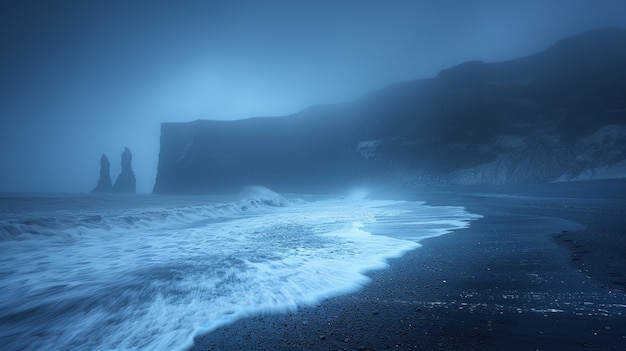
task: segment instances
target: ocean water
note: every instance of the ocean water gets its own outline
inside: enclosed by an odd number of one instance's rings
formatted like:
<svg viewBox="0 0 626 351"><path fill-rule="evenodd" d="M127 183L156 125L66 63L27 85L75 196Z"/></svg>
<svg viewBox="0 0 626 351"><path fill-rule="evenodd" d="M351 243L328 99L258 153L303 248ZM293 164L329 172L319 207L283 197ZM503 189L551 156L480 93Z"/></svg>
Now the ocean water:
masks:
<svg viewBox="0 0 626 351"><path fill-rule="evenodd" d="M427 206L423 202L370 200L360 196L332 196L280 195L263 188L255 188L239 195L218 197L202 196L177 197L155 196L38 195L0 196L0 343L2 350L184 350L192 345L193 337L250 315L294 311L298 306L314 304L328 297L355 291L368 282L365 272L386 267L386 260L417 248L421 239L444 234L467 225L479 215L467 213L462 207Z"/></svg>

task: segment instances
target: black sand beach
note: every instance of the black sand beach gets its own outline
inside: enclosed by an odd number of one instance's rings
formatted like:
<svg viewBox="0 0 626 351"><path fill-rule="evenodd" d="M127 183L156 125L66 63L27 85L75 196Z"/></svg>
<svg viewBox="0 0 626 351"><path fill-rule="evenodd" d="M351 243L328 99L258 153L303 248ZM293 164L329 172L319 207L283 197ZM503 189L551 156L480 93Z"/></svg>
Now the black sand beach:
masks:
<svg viewBox="0 0 626 351"><path fill-rule="evenodd" d="M597 181L529 186L485 188L464 187L417 193L410 196L434 205L460 205L484 217L471 223L470 228L422 241L423 247L389 261L390 268L369 273L372 281L359 292L329 299L316 306L300 308L296 313L250 317L198 338L192 350L436 350L626 350L626 181Z"/></svg>

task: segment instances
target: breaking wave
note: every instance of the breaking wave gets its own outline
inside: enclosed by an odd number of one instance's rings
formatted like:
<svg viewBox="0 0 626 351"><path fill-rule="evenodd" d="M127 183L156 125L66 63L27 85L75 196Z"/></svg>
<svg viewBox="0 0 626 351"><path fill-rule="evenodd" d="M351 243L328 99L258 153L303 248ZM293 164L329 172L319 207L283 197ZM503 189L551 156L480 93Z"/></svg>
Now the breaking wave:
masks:
<svg viewBox="0 0 626 351"><path fill-rule="evenodd" d="M260 187L249 187L241 200L221 203L208 203L197 197L194 202L180 204L176 206L166 207L133 208L120 210L115 207L118 201L123 201L127 196L115 197L102 197L95 196L97 200L110 200L104 204L94 209L83 209L79 211L70 211L62 209L58 209L56 204L52 206L51 211L38 216L27 216L20 218L11 218L0 221L0 241L7 240L22 240L35 239L39 236L49 236L57 238L76 238L92 234L96 231L115 232L175 225L183 223L187 225L200 221L235 217L270 207L284 207L289 205L290 201L266 188ZM77 198L82 202L91 198ZM163 200L170 201L169 197Z"/></svg>

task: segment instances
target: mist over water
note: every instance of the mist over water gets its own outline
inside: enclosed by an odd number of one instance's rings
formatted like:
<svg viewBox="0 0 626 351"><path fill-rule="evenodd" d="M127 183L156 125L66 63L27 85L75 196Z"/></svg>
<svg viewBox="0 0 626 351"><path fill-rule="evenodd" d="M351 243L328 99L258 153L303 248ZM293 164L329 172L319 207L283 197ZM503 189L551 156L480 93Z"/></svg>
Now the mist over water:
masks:
<svg viewBox="0 0 626 351"><path fill-rule="evenodd" d="M429 206L418 197L400 201L408 195L380 196L386 190L417 192L431 186L451 192L477 191L500 204L519 197L537 195L547 189L563 198L532 200L542 206L512 203L506 208L460 196L456 199L497 219L484 224L477 252L443 252L452 258L436 263L446 275L469 262L500 262L503 274L488 273L455 285L478 293L461 297L453 286L437 304L446 308L427 317L448 324L442 329L432 322L421 330L434 345L433 329L443 333L444 344L471 345L486 332L504 345L514 336L572 342L579 328L591 338L578 346L591 346L611 329L605 318L623 316L624 305L610 284L623 288L620 209L598 205L623 193L622 181L597 192L577 185L546 182L626 177L626 17L626 0L337 1L249 0L209 1L21 1L0 1L0 229L0 351L69 350L189 350L195 337L250 316L283 313L356 291L369 282L368 271L386 268L388 260L419 248L422 240L466 227L481 216L456 206ZM572 259L534 260L548 241L537 240L541 225L552 220L532 216L545 210L616 222L575 232L562 230L557 244L572 250ZM238 194L228 193L252 182L282 191L333 192L355 184L378 184L376 201L367 187L356 187L344 194L279 194L263 187L251 187ZM521 307L535 315L573 312L571 319L533 330ZM613 316L599 303L592 308L599 317L596 333L577 304L606 299L619 311ZM448 307L479 307L494 313L450 318ZM588 288L556 278L574 264ZM600 293L588 283L607 263L606 282ZM463 334L468 324L483 325L469 339ZM102 193L115 191L117 195L85 195L100 183ZM493 329L493 316L503 314L501 326L515 329ZM440 290L428 288L423 300L441 296ZM417 286L430 287L418 273L411 277ZM398 305L391 318L407 321ZM126 179L127 186L115 187L109 180ZM160 194L210 194L226 195L164 196ZM396 333L391 323L379 331ZM562 339L553 336L572 325ZM547 184L518 188L511 184ZM124 192L155 195L120 195Z"/></svg>
<svg viewBox="0 0 626 351"><path fill-rule="evenodd" d="M241 198L197 196L182 197L72 196L14 196L0 198L0 342L5 350L122 350L182 350L191 345L194 336L249 315L293 311L297 306L314 304L328 297L357 290L369 281L365 272L386 267L386 260L418 247L421 238L440 235L469 225L469 220L479 218L460 207L432 207L416 201L368 200L361 191L347 197L293 195L286 197L257 187Z"/></svg>
<svg viewBox="0 0 626 351"><path fill-rule="evenodd" d="M3 49L0 65L0 170L0 191L89 192L97 183L99 159L103 152L110 157L112 177L119 174L119 155L126 145L133 151L138 192L149 193L154 185L159 151L159 125L163 122L186 122L198 119L232 120L252 117L290 115L316 104L348 102L397 82L435 77L440 71L470 60L505 61L540 52L562 38L603 27L626 27L626 2L620 0L434 1L289 1L283 0L187 1L183 4L173 1L19 1L0 1L0 44Z"/></svg>

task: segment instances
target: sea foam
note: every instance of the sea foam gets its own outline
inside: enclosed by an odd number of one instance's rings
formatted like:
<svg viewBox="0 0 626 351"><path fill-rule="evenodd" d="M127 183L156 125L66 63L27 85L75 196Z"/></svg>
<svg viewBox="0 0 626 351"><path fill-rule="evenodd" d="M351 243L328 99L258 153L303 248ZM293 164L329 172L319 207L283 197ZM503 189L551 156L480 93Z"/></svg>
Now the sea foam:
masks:
<svg viewBox="0 0 626 351"><path fill-rule="evenodd" d="M195 336L250 315L294 311L298 306L314 304L329 297L357 290L369 281L365 272L386 267L386 260L418 247L421 239L467 226L470 219L477 218L460 207L430 207L420 202L367 200L361 196L319 199L315 201L289 200L266 189L247 190L239 200L221 202L201 197L183 198L145 198L130 205L121 198L70 197L49 201L34 201L22 211L13 210L0 217L2 232L0 240L0 340L5 350L172 350L189 348ZM2 206L16 208L7 203L14 200L3 200Z"/></svg>

